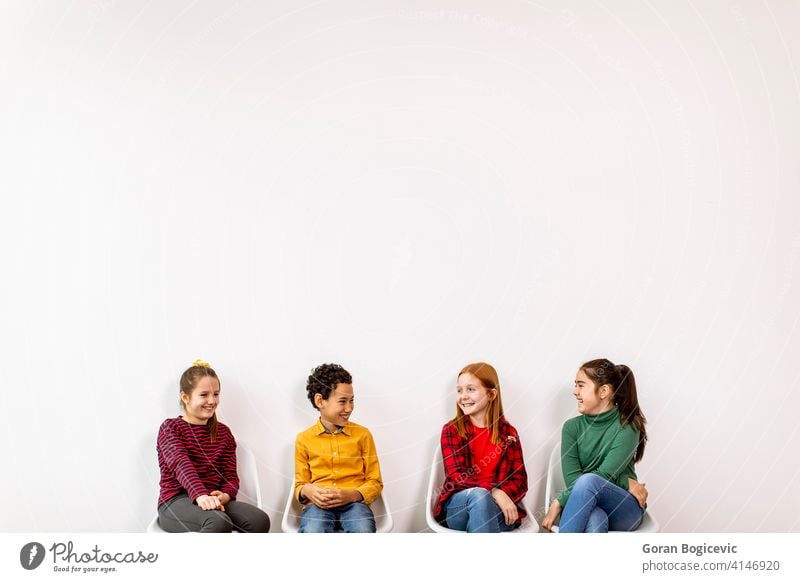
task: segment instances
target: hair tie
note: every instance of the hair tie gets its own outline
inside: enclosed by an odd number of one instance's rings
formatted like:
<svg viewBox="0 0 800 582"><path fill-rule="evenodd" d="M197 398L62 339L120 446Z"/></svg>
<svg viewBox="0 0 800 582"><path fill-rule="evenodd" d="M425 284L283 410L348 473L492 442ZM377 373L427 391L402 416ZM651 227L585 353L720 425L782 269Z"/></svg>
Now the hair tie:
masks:
<svg viewBox="0 0 800 582"><path fill-rule="evenodd" d="M211 364L201 359L196 359L192 362L191 367L198 367L211 368Z"/></svg>

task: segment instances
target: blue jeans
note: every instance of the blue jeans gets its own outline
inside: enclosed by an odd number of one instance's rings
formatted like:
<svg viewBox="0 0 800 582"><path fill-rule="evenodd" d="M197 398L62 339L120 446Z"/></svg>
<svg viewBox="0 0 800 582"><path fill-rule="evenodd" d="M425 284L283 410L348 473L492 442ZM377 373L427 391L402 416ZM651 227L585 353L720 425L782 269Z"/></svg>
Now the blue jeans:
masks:
<svg viewBox="0 0 800 582"><path fill-rule="evenodd" d="M644 515L644 510L640 506L636 498L627 491L595 474L588 473L580 476L575 482L560 519L559 533L604 533L610 531L632 531L639 527Z"/></svg>
<svg viewBox="0 0 800 582"><path fill-rule="evenodd" d="M451 529L473 533L495 533L509 531L515 528L514 524L506 526L502 512L489 491L480 487L476 487L456 492L445 503L446 526Z"/></svg>
<svg viewBox="0 0 800 582"><path fill-rule="evenodd" d="M330 509L323 509L313 504L308 504L302 514L298 533L331 533L335 532L354 533L376 533L376 526L374 516L369 506L360 502L356 502Z"/></svg>

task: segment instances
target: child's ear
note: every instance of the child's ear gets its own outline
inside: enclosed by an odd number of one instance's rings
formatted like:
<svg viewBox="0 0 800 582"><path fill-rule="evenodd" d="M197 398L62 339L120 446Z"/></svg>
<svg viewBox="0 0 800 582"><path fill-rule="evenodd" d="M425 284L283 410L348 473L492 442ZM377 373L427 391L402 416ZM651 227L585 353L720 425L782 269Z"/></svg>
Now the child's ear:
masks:
<svg viewBox="0 0 800 582"><path fill-rule="evenodd" d="M324 399L323 399L321 394L317 392L314 396L314 402L315 406L319 409L321 406Z"/></svg>
<svg viewBox="0 0 800 582"><path fill-rule="evenodd" d="M495 388L488 390L488 395L490 400L494 400L497 396L498 392L497 389L493 389Z"/></svg>

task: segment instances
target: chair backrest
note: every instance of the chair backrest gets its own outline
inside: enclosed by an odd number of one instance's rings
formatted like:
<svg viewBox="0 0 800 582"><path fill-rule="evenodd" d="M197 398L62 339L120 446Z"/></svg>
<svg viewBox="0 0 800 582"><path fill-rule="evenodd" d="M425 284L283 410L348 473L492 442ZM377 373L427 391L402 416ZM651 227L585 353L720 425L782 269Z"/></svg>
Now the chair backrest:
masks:
<svg viewBox="0 0 800 582"><path fill-rule="evenodd" d="M300 519L303 509L302 505L297 501L294 495L295 483L294 478L292 484L289 490L281 524L281 530L285 533L297 533L300 525ZM378 498L374 500L370 506L375 518L377 533L388 533L392 531L393 527L393 520L388 503L381 492Z"/></svg>
<svg viewBox="0 0 800 582"><path fill-rule="evenodd" d="M549 510L552 499L566 487L561 466L561 450L560 441L558 441L552 451L549 459L545 495L545 513Z"/></svg>
<svg viewBox="0 0 800 582"><path fill-rule="evenodd" d="M295 482L293 479L288 495L282 519L281 528L284 533L296 533L299 528L300 521L300 517L302 513L302 507L298 501L294 498Z"/></svg>
<svg viewBox="0 0 800 582"><path fill-rule="evenodd" d="M439 533L451 533L454 531L439 524L434 515L435 506L438 500L442 485L444 484L445 478L442 455L440 446L437 444L434 451L427 491L426 496L426 522L428 527L433 531Z"/></svg>
<svg viewBox="0 0 800 582"><path fill-rule="evenodd" d="M236 499L252 504L261 509L263 509L261 496L256 457L250 448L241 441L237 441L237 471L240 482L240 488Z"/></svg>

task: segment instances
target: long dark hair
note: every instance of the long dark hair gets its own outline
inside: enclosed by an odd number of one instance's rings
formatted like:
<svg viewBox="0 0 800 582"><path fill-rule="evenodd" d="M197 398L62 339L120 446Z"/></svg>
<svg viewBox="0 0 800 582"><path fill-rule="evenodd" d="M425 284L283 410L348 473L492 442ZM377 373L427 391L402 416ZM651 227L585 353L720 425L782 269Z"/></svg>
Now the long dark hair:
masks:
<svg viewBox="0 0 800 582"><path fill-rule="evenodd" d="M219 378L214 370L208 363L201 360L195 360L192 366L185 370L181 376L179 383L180 391L190 397L198 381L203 377L210 377L215 378L219 383ZM209 431L210 441L215 442L217 437L218 423L215 411L207 424ZM183 401L181 399L181 406L185 409Z"/></svg>
<svg viewBox="0 0 800 582"><path fill-rule="evenodd" d="M580 368L595 384L596 389L605 384L611 387L613 394L612 398L620 413L620 421L623 427L630 424L639 432L639 442L634 459L634 464L642 459L647 439L646 428L646 419L639 406L635 380L633 373L628 366L622 364L616 365L607 359L595 359L583 364Z"/></svg>

